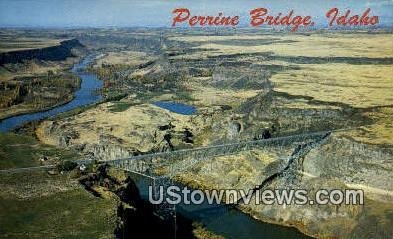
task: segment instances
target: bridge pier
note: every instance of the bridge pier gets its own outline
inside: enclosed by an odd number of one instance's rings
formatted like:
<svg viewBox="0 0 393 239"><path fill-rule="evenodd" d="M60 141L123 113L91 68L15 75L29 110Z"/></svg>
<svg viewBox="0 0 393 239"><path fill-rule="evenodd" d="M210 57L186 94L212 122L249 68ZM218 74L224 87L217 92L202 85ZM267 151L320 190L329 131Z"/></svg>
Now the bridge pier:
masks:
<svg viewBox="0 0 393 239"><path fill-rule="evenodd" d="M159 200L161 196L163 199L162 203L158 204L154 206L155 212L155 214L164 220L174 220L176 217L176 209L175 205L173 205L169 204L166 200L168 197L167 191L168 187L173 186L173 182L170 178L163 176L160 177L156 177L152 180L153 196L155 200Z"/></svg>

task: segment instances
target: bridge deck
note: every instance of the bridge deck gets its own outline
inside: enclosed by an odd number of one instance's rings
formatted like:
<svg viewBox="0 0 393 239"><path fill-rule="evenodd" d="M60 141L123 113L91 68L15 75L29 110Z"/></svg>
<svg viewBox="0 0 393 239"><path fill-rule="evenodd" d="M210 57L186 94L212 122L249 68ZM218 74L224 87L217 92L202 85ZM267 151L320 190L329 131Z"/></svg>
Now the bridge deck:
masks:
<svg viewBox="0 0 393 239"><path fill-rule="evenodd" d="M124 169L124 170L152 177L154 174L152 169L167 166L171 167L170 172L168 176L172 176L190 167L200 161L214 157L234 154L238 152L262 147L273 146L281 146L288 145L299 142L303 142L307 140L314 140L325 136L331 132L329 131L323 131L319 132L316 132L294 135L274 138L232 143L189 149L166 152L162 152L151 154L140 155L131 157L105 161L104 162L115 167Z"/></svg>

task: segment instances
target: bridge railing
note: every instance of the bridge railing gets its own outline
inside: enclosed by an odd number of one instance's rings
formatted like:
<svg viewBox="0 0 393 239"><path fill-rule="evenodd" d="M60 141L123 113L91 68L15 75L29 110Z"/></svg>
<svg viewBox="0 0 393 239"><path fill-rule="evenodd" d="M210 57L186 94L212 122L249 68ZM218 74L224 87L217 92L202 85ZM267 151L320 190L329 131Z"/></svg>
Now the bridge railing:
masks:
<svg viewBox="0 0 393 239"><path fill-rule="evenodd" d="M329 131L323 131L319 132L316 132L266 139L217 145L204 147L166 152L162 152L142 155L106 161L105 162L115 167L121 168L127 171L133 172L137 172L148 175L155 175L154 169L166 167L170 171L165 174L173 175L201 161L222 155L230 155L241 151L253 149L261 147L277 146L281 146L293 144L297 142L303 142L306 140L314 140L323 136L329 133Z"/></svg>

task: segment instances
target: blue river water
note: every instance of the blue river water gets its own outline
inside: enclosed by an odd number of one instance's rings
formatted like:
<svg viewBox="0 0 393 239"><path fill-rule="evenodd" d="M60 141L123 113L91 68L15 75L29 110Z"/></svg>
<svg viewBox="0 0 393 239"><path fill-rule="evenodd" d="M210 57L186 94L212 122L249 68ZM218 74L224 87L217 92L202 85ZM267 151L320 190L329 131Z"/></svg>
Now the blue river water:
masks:
<svg viewBox="0 0 393 239"><path fill-rule="evenodd" d="M28 113L19 115L5 119L0 122L0 132L7 132L15 128L31 121L35 121L45 119L55 115L75 109L79 107L95 103L101 100L102 96L96 93L102 86L102 81L99 80L95 74L89 73L84 71L87 65L94 60L94 56L88 56L78 63L73 66L70 72L76 73L81 79L81 84L80 89L75 92L75 96L73 100L65 104L51 109L38 112L34 113Z"/></svg>
<svg viewBox="0 0 393 239"><path fill-rule="evenodd" d="M257 220L235 208L231 208L224 204L209 204L206 202L198 205L194 204L187 204L181 203L176 206L176 212L189 219L202 223L208 230L223 236L229 239L275 239L279 238L292 239L311 239L311 238L303 234L296 229L295 228L267 223ZM134 174L130 174L131 178L135 181L142 199L148 200L148 187L153 183L146 178ZM184 186L176 184L181 188Z"/></svg>

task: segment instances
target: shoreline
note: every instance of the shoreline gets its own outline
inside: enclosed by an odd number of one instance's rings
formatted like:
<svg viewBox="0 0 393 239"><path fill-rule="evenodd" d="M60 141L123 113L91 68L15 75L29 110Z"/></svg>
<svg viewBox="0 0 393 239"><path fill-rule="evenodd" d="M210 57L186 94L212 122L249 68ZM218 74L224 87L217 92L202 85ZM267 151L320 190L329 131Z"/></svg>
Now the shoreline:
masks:
<svg viewBox="0 0 393 239"><path fill-rule="evenodd" d="M236 210L255 220L259 223L264 223L281 226L295 229L306 236L313 238L318 238L318 236L307 233L307 232L304 228L300 227L295 223L285 223L275 220L269 219L264 217L264 218L259 217L256 213L249 208L239 205L233 206L230 204L226 204L224 198L224 203L219 205L230 207L231 207ZM179 178L174 180L174 182L179 183L194 190L211 190L212 188L208 186L199 184L194 184L193 185L191 181L184 180L183 178Z"/></svg>
<svg viewBox="0 0 393 239"><path fill-rule="evenodd" d="M318 235L315 235L308 233L307 232L303 227L297 226L299 224L293 223L284 223L279 221L266 218L265 217L263 218L259 216L254 212L248 209L243 206L236 206L235 208L248 216L258 221L271 224L278 225L286 227L293 228L297 230L301 233L309 237L314 238L319 238Z"/></svg>
<svg viewBox="0 0 393 239"><path fill-rule="evenodd" d="M80 77L76 74L71 71L74 65L76 64L86 57L88 55L84 55L82 56L77 56L76 59L72 59L72 64L67 66L64 68L64 72L70 72L79 78L79 84L78 88L74 91L72 93L71 98L68 97L65 101L59 102L54 105L42 108L43 109L32 109L14 113L12 113L9 115L4 116L0 116L0 123L4 120L25 114L30 114L47 111L52 109L58 107L62 106L70 102L75 99L75 94L81 87L82 82ZM7 108L11 108L13 106L5 108L8 112Z"/></svg>
<svg viewBox="0 0 393 239"><path fill-rule="evenodd" d="M52 106L45 107L41 109L37 109L35 110L33 109L15 113L10 115L8 115L4 117L0 117L0 123L4 120L14 117L19 116L26 114L32 114L36 113L43 112L54 109L54 108L62 106L70 102L75 99L75 92L73 92L72 97L63 102L60 102ZM77 90L79 90L78 88ZM80 86L79 87L80 89Z"/></svg>
<svg viewBox="0 0 393 239"><path fill-rule="evenodd" d="M24 118L29 117L28 121L20 122L16 124L11 123L14 126L8 126L1 131L4 132L9 132L22 127L27 123L32 122L38 122L50 118L55 117L60 114L77 109L82 108L87 105L98 102L82 102L82 104L72 102L75 101L80 97L78 93L80 90L82 93L88 89L82 85L84 85L84 80L82 75L78 74L78 72L73 70L76 66L79 71L82 66L85 70L86 66L83 64L87 64L82 60L89 56L85 56L83 57L79 57L73 61L73 65L68 67L67 70L77 77L79 81L78 88L66 97L64 101L59 102L51 106L45 107L41 109L31 109L19 112L15 112L0 119L0 124L7 124L4 122L13 122L13 117L17 118L19 117ZM95 97L99 96L98 103L103 101L99 99L103 96L97 92L103 87L96 86L100 88L98 88L90 92L90 97ZM95 76L95 80L98 82L102 82L102 80ZM38 114L43 114L44 116L34 117ZM59 108L60 112L55 110ZM100 86L103 83L99 83ZM55 111L52 114L51 111ZM67 105L70 104L70 107Z"/></svg>

